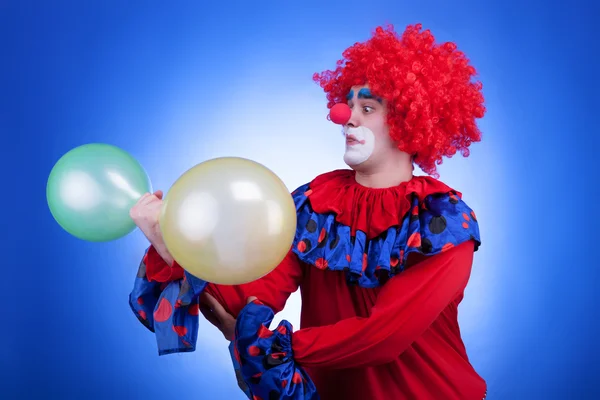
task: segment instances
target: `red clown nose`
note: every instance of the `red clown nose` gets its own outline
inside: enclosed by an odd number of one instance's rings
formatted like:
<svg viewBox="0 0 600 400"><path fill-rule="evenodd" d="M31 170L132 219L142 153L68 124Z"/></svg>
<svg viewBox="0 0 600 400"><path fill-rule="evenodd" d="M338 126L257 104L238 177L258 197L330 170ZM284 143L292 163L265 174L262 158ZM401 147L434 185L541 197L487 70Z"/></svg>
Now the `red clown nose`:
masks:
<svg viewBox="0 0 600 400"><path fill-rule="evenodd" d="M342 103L338 103L333 106L330 110L330 120L336 124L344 125L348 122L351 117L351 111L350 107L346 104Z"/></svg>

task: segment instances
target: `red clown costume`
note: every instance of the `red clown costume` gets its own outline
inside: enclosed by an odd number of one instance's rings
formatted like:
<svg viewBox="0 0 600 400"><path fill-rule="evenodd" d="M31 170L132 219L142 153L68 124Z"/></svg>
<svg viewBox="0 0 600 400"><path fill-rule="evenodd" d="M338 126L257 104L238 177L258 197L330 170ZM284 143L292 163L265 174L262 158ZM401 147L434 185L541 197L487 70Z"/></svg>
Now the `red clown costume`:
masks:
<svg viewBox="0 0 600 400"><path fill-rule="evenodd" d="M436 164L460 151L466 157L470 144L482 138L474 120L485 115L480 83L471 81L476 71L453 43L435 44L431 33L419 25L409 26L400 37L391 28L377 28L372 38L347 48L336 68L313 77L327 93L329 108L352 101L353 88L367 84L371 97L386 100L388 132L400 151L409 154L417 165L430 176L414 176L398 185L384 188L365 187L356 181L353 169L324 173L291 193L296 204L298 227L291 250L281 264L267 276L245 285L229 286L206 283L188 274L176 263L168 265L151 245L144 256L130 299L131 308L142 323L156 334L161 354L196 350L200 295L204 290L216 299L237 321L230 349L240 385L250 399L359 399L480 400L486 398L486 384L470 363L458 326L458 308L470 277L474 254L481 244L476 214L462 199L462 194L437 180ZM302 300L300 329L295 329L286 320L271 328L273 315L283 309L289 296L299 288ZM247 304L250 295L258 299Z"/></svg>

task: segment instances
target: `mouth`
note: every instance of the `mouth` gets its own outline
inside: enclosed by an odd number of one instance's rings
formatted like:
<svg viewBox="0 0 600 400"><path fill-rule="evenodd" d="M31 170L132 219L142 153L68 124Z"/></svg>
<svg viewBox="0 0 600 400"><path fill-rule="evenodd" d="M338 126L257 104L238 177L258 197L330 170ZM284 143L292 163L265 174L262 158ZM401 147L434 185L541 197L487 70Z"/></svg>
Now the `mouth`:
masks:
<svg viewBox="0 0 600 400"><path fill-rule="evenodd" d="M346 143L349 147L350 146L361 144L363 145L365 144L365 140L358 140L355 136L350 134L346 136Z"/></svg>

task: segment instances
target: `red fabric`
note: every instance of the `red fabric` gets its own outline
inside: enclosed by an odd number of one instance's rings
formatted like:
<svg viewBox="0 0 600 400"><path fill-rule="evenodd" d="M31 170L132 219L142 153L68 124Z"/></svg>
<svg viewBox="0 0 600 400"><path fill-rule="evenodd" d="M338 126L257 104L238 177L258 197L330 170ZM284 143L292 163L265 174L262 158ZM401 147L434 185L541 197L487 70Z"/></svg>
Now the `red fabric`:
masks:
<svg viewBox="0 0 600 400"><path fill-rule="evenodd" d="M331 212L336 213L336 221L351 228L352 235L358 230L364 231L369 239L376 237L391 227L401 225L403 220L410 208L410 196L415 193L421 201L427 196L434 193L449 193L452 189L436 179L426 176L414 176L411 180L394 187L375 189L366 187L356 183L354 170L336 170L319 176L310 183L310 190L306 193L310 200L312 209L319 214ZM460 198L460 193L456 192Z"/></svg>
<svg viewBox="0 0 600 400"><path fill-rule="evenodd" d="M292 343L295 360L306 369L313 380L322 399L382 399L445 399L480 400L485 396L486 384L470 364L460 334L457 318L457 308L470 275L473 253L473 242L468 242L418 263L392 279L381 288L369 289L345 285L343 274L309 268L302 286L302 310L301 329L293 333Z"/></svg>
<svg viewBox="0 0 600 400"><path fill-rule="evenodd" d="M173 266L169 266L162 258L153 246L150 246L145 256L146 274L148 280L162 283L182 279L184 275L184 269L174 262Z"/></svg>
<svg viewBox="0 0 600 400"><path fill-rule="evenodd" d="M219 285L210 283L205 290L210 294L232 315L236 317L245 305L249 293L260 293L262 302L272 308L276 313L282 310L289 296L297 290L303 276L303 269L296 255L291 250L277 268L259 280L242 285ZM150 245L146 257L146 273L148 281L167 282L184 278L184 269L175 261L171 267L163 260L154 247Z"/></svg>
<svg viewBox="0 0 600 400"><path fill-rule="evenodd" d="M466 242L448 251L425 260L390 280L381 290L365 317L347 318L327 326L303 329L294 333L292 342L296 361L307 367L349 368L364 367L392 362L429 327L444 309L462 294L470 276L474 246L473 242Z"/></svg>
<svg viewBox="0 0 600 400"><path fill-rule="evenodd" d="M412 266L380 287L371 289L348 285L344 272L323 270L304 264L291 252L273 272L254 282L240 286L208 285L206 291L212 295L235 317L244 306L249 296L255 296L278 312L282 310L289 295L300 287L302 296L301 329L293 333L294 359L305 368L315 383L322 400L344 399L351 400L415 399L424 400L481 400L486 390L486 383L471 366L460 333L458 322L458 307L470 274L473 254L473 242L467 242L436 256L411 255L407 263ZM338 221L369 233L370 237L400 223L409 209L404 201L409 193L416 193L421 199L432 193L453 190L429 177L416 177L407 183L391 189L369 189L355 183L352 171L336 171L317 178L311 185L309 197L314 210L320 212L336 211ZM171 268L163 261L150 258L147 273L151 270L160 278L162 268Z"/></svg>
<svg viewBox="0 0 600 400"><path fill-rule="evenodd" d="M290 251L280 265L270 273L259 280L238 286L210 284L205 288L206 292L210 294L235 318L246 304L247 298L254 295L260 298L261 302L270 307L276 313L281 311L290 295L297 290L303 279L304 269L295 253Z"/></svg>
<svg viewBox="0 0 600 400"><path fill-rule="evenodd" d="M237 287L217 285L209 285L206 290L237 316L249 296L255 296L278 312L289 296L299 285L302 295L301 329L294 332L292 342L295 360L307 370L323 400L343 399L352 400L414 399L481 400L486 390L486 384L469 363L457 320L457 309L470 273L473 254L473 242L467 242L441 254L427 258L414 259L411 263L419 262L380 288L368 289L357 286L348 286L343 273L321 270L289 260L261 280Z"/></svg>

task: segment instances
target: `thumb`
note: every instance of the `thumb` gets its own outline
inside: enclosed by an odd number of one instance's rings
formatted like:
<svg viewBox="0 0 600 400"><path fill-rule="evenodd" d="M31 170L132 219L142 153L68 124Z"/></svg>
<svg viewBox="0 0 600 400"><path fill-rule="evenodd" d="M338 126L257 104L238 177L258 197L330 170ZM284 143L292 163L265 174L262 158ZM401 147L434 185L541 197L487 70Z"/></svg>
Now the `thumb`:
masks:
<svg viewBox="0 0 600 400"><path fill-rule="evenodd" d="M158 190L154 192L154 194L157 198L162 200L163 196L163 192L162 190Z"/></svg>

